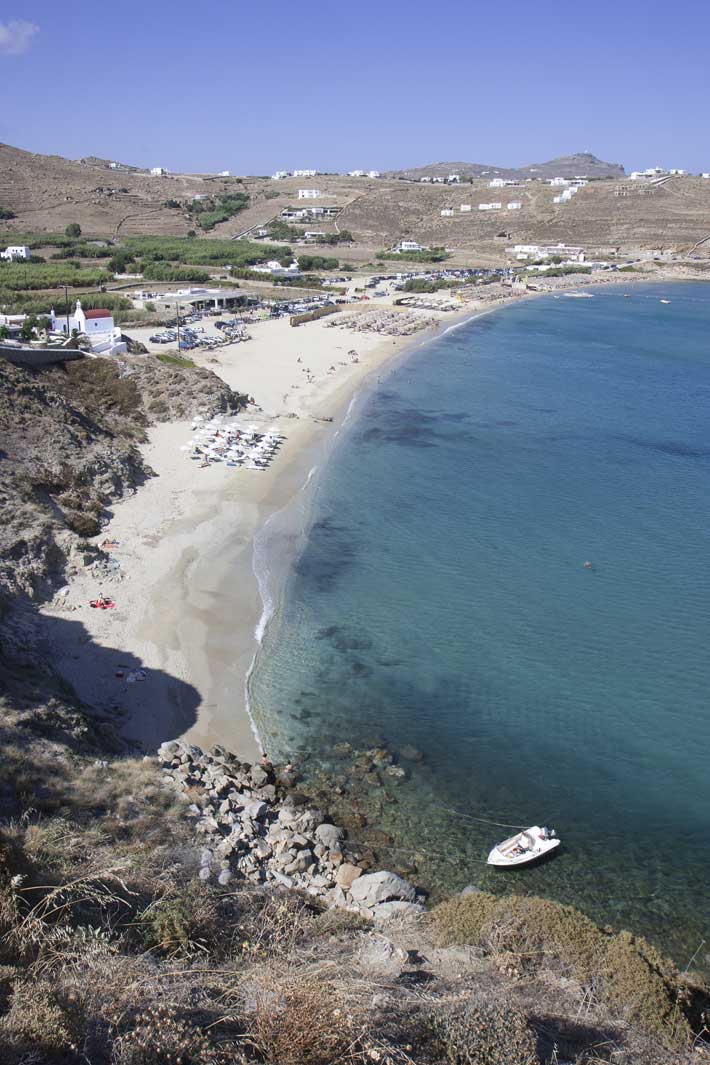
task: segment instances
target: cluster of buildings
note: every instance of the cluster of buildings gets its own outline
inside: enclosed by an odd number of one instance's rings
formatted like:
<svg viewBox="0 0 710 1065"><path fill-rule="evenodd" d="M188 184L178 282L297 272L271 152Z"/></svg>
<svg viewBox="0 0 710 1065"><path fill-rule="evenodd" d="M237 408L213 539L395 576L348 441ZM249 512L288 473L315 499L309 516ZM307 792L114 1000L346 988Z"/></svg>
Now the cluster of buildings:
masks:
<svg viewBox="0 0 710 1065"><path fill-rule="evenodd" d="M495 211L502 210L504 205L500 201L478 204L478 211ZM522 208L522 201L511 201L506 206L506 210L517 210ZM453 217L455 213L454 208L445 208L440 211L440 217ZM472 204L461 204L459 207L459 213L470 213L472 210Z"/></svg>
<svg viewBox="0 0 710 1065"><path fill-rule="evenodd" d="M336 206L320 206L318 207L305 207L301 208L293 207L287 207L281 212L280 219L286 222L302 222L316 219L322 221L327 221L335 219L343 208Z"/></svg>
<svg viewBox="0 0 710 1065"><path fill-rule="evenodd" d="M367 171L363 170L355 170L348 172L348 176L357 178L366 177L373 179L381 177L381 172L377 170L371 170Z"/></svg>
<svg viewBox="0 0 710 1065"><path fill-rule="evenodd" d="M29 246L23 245L8 246L4 251L0 252L0 259L7 261L28 261L31 257L31 250Z"/></svg>
<svg viewBox="0 0 710 1065"><path fill-rule="evenodd" d="M307 168L305 169L296 169L292 171L277 171L272 176L272 180L282 180L289 177L315 177L318 173L317 169Z"/></svg>

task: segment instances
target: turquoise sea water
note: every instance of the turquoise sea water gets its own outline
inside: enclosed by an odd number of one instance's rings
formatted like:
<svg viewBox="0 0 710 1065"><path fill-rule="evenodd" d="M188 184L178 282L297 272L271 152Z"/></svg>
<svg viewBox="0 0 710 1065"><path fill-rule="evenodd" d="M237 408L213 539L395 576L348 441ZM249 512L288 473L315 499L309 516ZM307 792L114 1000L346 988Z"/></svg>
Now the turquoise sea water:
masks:
<svg viewBox="0 0 710 1065"><path fill-rule="evenodd" d="M250 680L251 708L268 749L287 754L300 748L329 764L332 744L346 740L360 747L382 741L396 752L409 743L423 753L380 816L401 854L415 855L421 880L450 889L472 882L495 891L534 892L578 905L597 919L644 932L685 964L703 937L710 941L710 657L708 653L710 574L710 286L690 283L599 291L588 299L543 297L488 314L427 343L363 396L310 491L307 528L280 592ZM510 874L483 865L490 846L509 832L472 818L554 826L564 841L557 857L543 866ZM710 964L707 944L695 963Z"/></svg>

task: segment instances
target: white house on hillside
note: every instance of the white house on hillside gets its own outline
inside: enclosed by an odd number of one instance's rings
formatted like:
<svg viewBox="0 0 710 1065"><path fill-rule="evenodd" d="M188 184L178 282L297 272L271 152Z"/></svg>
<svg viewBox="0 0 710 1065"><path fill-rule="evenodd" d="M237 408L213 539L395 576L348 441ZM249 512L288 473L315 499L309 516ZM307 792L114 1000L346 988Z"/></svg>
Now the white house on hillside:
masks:
<svg viewBox="0 0 710 1065"><path fill-rule="evenodd" d="M466 213L471 212L472 208L470 204L461 204L459 208L461 214L462 213Z"/></svg>
<svg viewBox="0 0 710 1065"><path fill-rule="evenodd" d="M318 170L314 169L297 169L293 171L293 177L311 177L316 176Z"/></svg>
<svg viewBox="0 0 710 1065"><path fill-rule="evenodd" d="M289 172L285 171L276 171L272 176L272 180L281 180L289 177Z"/></svg>
<svg viewBox="0 0 710 1065"><path fill-rule="evenodd" d="M441 217L451 217L455 214L452 208L445 208L440 211Z"/></svg>
<svg viewBox="0 0 710 1065"><path fill-rule="evenodd" d="M394 250L400 252L418 252L423 250L422 246L417 241L411 240L401 240Z"/></svg>
<svg viewBox="0 0 710 1065"><path fill-rule="evenodd" d="M2 252L0 252L0 258L9 261L16 261L29 260L31 256L31 251L29 246L23 245L17 246L9 246Z"/></svg>
<svg viewBox="0 0 710 1065"><path fill-rule="evenodd" d="M151 168L150 173L153 176L164 176L168 173L167 169L163 167L158 166Z"/></svg>
<svg viewBox="0 0 710 1065"><path fill-rule="evenodd" d="M298 189L297 195L299 199L310 199L321 198L323 194L321 190L315 189Z"/></svg>

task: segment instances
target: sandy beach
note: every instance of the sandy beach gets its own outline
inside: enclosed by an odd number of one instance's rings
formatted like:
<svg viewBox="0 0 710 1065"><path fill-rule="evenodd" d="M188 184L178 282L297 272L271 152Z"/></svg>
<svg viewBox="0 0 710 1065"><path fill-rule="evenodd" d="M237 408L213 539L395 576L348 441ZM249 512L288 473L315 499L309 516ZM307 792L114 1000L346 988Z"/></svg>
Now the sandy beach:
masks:
<svg viewBox="0 0 710 1065"><path fill-rule="evenodd" d="M92 569L80 567L65 590L41 611L46 617L80 622L69 627L72 635L53 646L48 622L47 637L53 662L86 703L110 717L125 737L142 749L152 751L163 741L183 736L204 748L219 742L248 759L257 756L259 745L246 710L244 682L257 648L256 631L263 608L253 564L254 533L302 489L312 467L323 462L352 396L391 360L449 326L522 298L502 289L462 305L459 312L407 311L438 322L435 327L401 338L328 325L328 318L292 328L287 317L250 324L251 340L194 357L239 391L253 396L260 410L240 413L236 424L276 425L287 439L270 467L263 471L231 468L219 463L203 468L180 449L192 436L190 423L168 423L152 428L142 453L155 475L131 497L116 504L109 522L95 542L114 538L119 544L110 556L119 565L100 580ZM115 599L115 610L94 610L88 605L101 592ZM365 310L386 309L392 299L386 298L361 305Z"/></svg>
<svg viewBox="0 0 710 1065"><path fill-rule="evenodd" d="M303 486L313 462L322 461L348 402L366 378L405 348L422 342L426 334L393 338L314 322L293 329L285 318L251 324L251 341L225 347L195 360L213 370L236 390L253 396L260 410L251 407L237 417L236 424L277 425L287 438L271 466L263 471L230 468L219 462L203 469L179 448L192 437L190 422L169 423L153 427L141 452L155 474L131 497L117 503L96 544L108 538L119 543L109 554L118 567L100 579L90 568L81 568L43 613L46 618L71 619L71 635L52 645L52 625L47 625L48 648L59 670L86 703L109 716L125 737L144 750L154 750L163 740L183 736L204 747L218 741L250 758L259 750L245 707L245 678L257 647L255 632L263 609L252 561L254 533L272 513L283 508ZM100 592L115 599L115 610L95 610L88 605ZM461 310L467 318L478 310L471 304ZM455 316L433 314L449 324ZM357 363L347 353L358 351ZM432 312L415 312L431 319Z"/></svg>

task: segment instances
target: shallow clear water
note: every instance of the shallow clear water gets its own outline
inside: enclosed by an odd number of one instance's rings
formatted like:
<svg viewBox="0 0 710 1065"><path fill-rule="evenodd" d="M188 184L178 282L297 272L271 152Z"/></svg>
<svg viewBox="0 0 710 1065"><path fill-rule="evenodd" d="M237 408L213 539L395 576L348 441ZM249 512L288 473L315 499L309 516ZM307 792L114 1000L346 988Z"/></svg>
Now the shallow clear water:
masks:
<svg viewBox="0 0 710 1065"><path fill-rule="evenodd" d="M592 299L541 298L485 315L423 346L364 397L312 489L309 523L264 639L250 683L251 705L267 749L286 754L304 748L328 763L333 743L415 745L423 754L380 817L402 855L416 854L421 879L449 889L472 882L488 889L538 893L579 905L597 919L643 931L685 963L703 937L710 939L710 778L707 753L710 674L708 631L710 488L710 286L691 283L595 292ZM515 824L551 823L564 841L554 862L512 874L489 869L482 863L492 843L509 833L473 817Z"/></svg>

